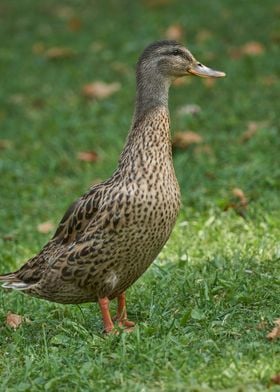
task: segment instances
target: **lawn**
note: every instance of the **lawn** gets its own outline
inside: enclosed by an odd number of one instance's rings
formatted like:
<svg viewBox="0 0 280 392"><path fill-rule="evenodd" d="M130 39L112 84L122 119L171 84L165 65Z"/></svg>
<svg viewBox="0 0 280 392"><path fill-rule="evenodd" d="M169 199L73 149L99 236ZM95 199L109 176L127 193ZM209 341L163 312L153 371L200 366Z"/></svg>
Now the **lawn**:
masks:
<svg viewBox="0 0 280 392"><path fill-rule="evenodd" d="M134 100L134 68L138 55L148 43L164 37L170 25L201 62L226 72L227 78L211 83L190 77L185 84L174 86L170 92L170 109L172 132L192 130L202 136L202 143L174 151L175 168L181 186L183 202L178 222L168 243L154 264L127 293L129 316L138 323L134 333L104 337L98 307L94 304L64 306L24 296L19 293L0 290L0 391L6 391L215 391L280 391L270 379L280 372L280 341L269 341L266 336L280 316L280 220L280 180L279 85L279 7L274 0L237 1L155 0L132 1L70 0L66 1L2 0L0 6L0 70L1 74L0 107L0 274L15 269L36 253L52 234L38 232L38 225L45 222L57 223L70 203L89 188L91 184L107 178L113 171L130 125ZM120 90L102 100L88 100L81 93L83 86L96 80L108 83L120 83ZM8 311L25 316L25 322L15 331L5 324ZM78 153L93 150L98 156L96 163L78 159ZM196 104L201 110L195 115L180 115L180 108ZM55 55L52 48L60 48Z"/></svg>

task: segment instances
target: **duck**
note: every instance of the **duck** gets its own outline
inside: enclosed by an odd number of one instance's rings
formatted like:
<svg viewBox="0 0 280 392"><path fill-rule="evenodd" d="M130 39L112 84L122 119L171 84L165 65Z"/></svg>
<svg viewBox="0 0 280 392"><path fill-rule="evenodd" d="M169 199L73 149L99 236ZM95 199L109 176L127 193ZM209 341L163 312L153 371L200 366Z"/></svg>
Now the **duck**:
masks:
<svg viewBox="0 0 280 392"><path fill-rule="evenodd" d="M119 328L125 331L131 331L136 323L128 319L126 305L126 290L143 274L156 258L169 238L180 209L180 191L173 164L168 103L169 88L173 80L182 77L194 76L213 78L220 78L226 76L224 72L213 70L200 63L184 45L172 40L162 40L154 42L145 48L138 60L136 68L136 95L134 112L129 133L116 169L110 178L93 186L67 209L53 236L37 255L31 258L17 271L0 276L3 288L14 289L26 294L46 300L64 304L79 304L89 302L97 302L100 308L105 334L113 333ZM117 299L117 309L115 318L111 316L109 304L113 299Z"/></svg>

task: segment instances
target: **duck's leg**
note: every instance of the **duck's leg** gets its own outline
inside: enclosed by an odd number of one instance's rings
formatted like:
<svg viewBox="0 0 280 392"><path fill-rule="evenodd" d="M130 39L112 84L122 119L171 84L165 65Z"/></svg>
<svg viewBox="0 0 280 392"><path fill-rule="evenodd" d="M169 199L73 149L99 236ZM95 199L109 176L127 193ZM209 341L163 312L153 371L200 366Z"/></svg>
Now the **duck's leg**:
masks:
<svg viewBox="0 0 280 392"><path fill-rule="evenodd" d="M109 299L106 297L102 298L99 298L98 301L102 315L103 322L104 326L104 329L106 333L112 333L114 326L113 322L111 318L109 307Z"/></svg>
<svg viewBox="0 0 280 392"><path fill-rule="evenodd" d="M118 321L119 326L121 326L127 328L131 328L131 331L135 324L135 323L127 319L126 303L125 292L123 292L117 297L118 303L117 314L114 320Z"/></svg>

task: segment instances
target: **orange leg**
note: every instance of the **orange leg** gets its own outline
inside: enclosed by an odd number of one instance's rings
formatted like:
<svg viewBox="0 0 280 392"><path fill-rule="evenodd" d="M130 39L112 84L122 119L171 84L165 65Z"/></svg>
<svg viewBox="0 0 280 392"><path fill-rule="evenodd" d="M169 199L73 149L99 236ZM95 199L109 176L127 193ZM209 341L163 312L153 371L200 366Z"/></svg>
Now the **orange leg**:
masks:
<svg viewBox="0 0 280 392"><path fill-rule="evenodd" d="M118 303L117 314L115 318L113 318L117 321L118 321L119 326L125 327L126 328L130 328L134 327L135 323L127 319L126 302L125 296L125 292L124 292L117 297Z"/></svg>
<svg viewBox="0 0 280 392"><path fill-rule="evenodd" d="M114 325L112 321L109 309L109 299L106 297L102 298L101 297L98 301L102 315L104 327L106 333L112 333L113 329L114 329Z"/></svg>

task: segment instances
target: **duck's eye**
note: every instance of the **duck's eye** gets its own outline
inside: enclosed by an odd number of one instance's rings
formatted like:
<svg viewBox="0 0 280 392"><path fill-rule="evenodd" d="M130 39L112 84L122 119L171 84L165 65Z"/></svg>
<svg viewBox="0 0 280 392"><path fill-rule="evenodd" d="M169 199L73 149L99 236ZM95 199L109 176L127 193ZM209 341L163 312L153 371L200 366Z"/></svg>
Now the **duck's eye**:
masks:
<svg viewBox="0 0 280 392"><path fill-rule="evenodd" d="M177 49L177 50L172 51L172 53L171 54L176 56L181 55L182 55L182 51Z"/></svg>

